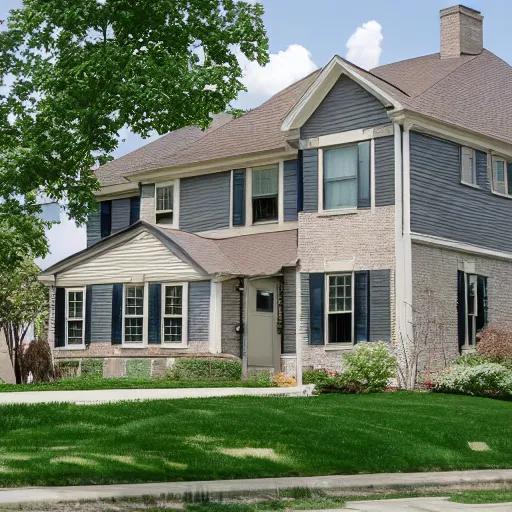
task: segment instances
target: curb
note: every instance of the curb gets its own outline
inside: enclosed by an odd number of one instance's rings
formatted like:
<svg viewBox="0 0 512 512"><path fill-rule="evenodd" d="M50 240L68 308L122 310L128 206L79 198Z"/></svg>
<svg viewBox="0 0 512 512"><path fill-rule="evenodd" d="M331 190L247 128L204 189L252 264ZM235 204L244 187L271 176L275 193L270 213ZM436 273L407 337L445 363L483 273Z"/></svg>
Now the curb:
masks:
<svg viewBox="0 0 512 512"><path fill-rule="evenodd" d="M0 490L0 504L9 504L33 502L72 501L151 496L173 498L212 499L221 500L228 497L258 496L265 497L279 496L281 490L295 488L306 488L330 491L368 491L388 489L453 486L460 485L512 484L512 468L502 470L485 470L442 472L369 474L355 475L253 479L214 481L182 482L56 487L32 487Z"/></svg>

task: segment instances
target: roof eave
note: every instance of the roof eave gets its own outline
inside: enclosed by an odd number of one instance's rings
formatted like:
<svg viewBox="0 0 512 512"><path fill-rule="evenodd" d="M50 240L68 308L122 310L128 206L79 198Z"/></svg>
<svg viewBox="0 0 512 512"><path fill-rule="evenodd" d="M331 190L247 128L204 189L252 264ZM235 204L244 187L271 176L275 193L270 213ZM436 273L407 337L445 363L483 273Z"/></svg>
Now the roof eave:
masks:
<svg viewBox="0 0 512 512"><path fill-rule="evenodd" d="M288 113L281 126L281 130L287 132L287 131L300 128L316 109L331 89L342 74L345 74L374 96L388 109L401 110L402 106L397 100L371 82L354 66L335 55L327 65L323 69L317 78Z"/></svg>

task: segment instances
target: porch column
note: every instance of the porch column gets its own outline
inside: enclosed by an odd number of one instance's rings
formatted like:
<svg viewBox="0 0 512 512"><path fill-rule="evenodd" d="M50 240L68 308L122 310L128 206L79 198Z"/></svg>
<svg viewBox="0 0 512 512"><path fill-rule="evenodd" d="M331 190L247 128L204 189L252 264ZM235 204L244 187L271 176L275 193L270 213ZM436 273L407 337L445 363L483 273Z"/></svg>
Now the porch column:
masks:
<svg viewBox="0 0 512 512"><path fill-rule="evenodd" d="M222 348L221 340L222 336L221 332L222 324L222 282L211 281L210 296L210 307L209 338L209 348L211 353L222 353Z"/></svg>
<svg viewBox="0 0 512 512"><path fill-rule="evenodd" d="M243 304L241 305L243 312L243 322L242 326L243 330L242 343L242 353L243 377L247 379L248 371L248 320L248 303L249 283L249 279L245 278L243 281L244 290L243 293Z"/></svg>
<svg viewBox="0 0 512 512"><path fill-rule="evenodd" d="M295 276L296 280L296 324L295 328L296 336L296 382L297 386L301 386L303 384L302 373L302 345L301 322L301 278L299 268L297 267Z"/></svg>

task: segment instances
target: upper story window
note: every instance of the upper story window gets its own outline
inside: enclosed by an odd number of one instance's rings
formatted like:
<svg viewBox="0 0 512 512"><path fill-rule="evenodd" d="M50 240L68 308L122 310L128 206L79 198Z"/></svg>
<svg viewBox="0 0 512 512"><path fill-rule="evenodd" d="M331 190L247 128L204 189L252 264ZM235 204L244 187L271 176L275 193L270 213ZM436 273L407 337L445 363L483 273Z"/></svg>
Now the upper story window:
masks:
<svg viewBox="0 0 512 512"><path fill-rule="evenodd" d="M172 223L174 219L174 208L175 182L158 184L155 185L155 205L156 221L158 222L164 220Z"/></svg>
<svg viewBox="0 0 512 512"><path fill-rule="evenodd" d="M110 236L111 232L112 224L112 201L109 200L100 202L100 234L101 238L105 237Z"/></svg>
<svg viewBox="0 0 512 512"><path fill-rule="evenodd" d="M66 346L80 346L84 345L84 336L85 330L84 326L85 314L85 288L71 288L66 290Z"/></svg>
<svg viewBox="0 0 512 512"><path fill-rule="evenodd" d="M512 196L512 163L508 162L504 159L493 157L492 162L492 181L493 191L498 193Z"/></svg>
<svg viewBox="0 0 512 512"><path fill-rule="evenodd" d="M476 154L474 149L467 147L462 146L461 151L461 182L467 184L477 186L476 158Z"/></svg>
<svg viewBox="0 0 512 512"><path fill-rule="evenodd" d="M370 206L370 142L366 141L358 144L323 150L323 210L332 210Z"/></svg>
<svg viewBox="0 0 512 512"><path fill-rule="evenodd" d="M265 221L278 221L279 174L279 169L278 165L252 168L252 201L253 223Z"/></svg>

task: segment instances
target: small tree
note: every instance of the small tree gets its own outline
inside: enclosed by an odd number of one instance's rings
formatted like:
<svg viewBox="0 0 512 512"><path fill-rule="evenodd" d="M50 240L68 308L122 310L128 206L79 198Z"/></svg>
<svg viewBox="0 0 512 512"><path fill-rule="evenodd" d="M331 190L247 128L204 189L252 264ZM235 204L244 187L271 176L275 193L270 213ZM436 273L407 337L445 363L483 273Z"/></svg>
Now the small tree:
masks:
<svg viewBox="0 0 512 512"><path fill-rule="evenodd" d="M48 292L46 287L37 280L40 269L30 260L25 260L12 272L0 272L0 328L4 331L7 343L8 351L14 370L17 383L21 383L23 379L22 356L22 346L31 324L48 312Z"/></svg>

